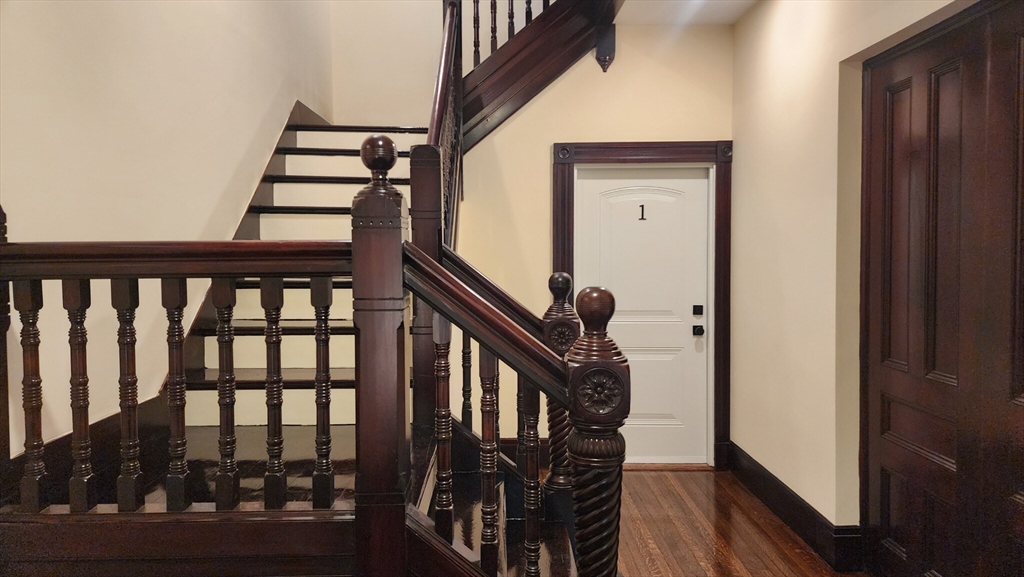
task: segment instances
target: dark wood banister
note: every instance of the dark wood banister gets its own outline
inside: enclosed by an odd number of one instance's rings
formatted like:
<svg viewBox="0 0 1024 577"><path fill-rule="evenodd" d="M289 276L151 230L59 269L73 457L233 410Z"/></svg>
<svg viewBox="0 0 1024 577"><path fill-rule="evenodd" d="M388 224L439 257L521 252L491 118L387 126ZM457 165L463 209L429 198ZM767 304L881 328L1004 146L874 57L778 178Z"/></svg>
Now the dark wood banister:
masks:
<svg viewBox="0 0 1024 577"><path fill-rule="evenodd" d="M350 241L274 242L260 241L183 242L147 242L0 243L0 278L6 281L84 278L141 278L259 276L309 276L350 274L352 253Z"/></svg>
<svg viewBox="0 0 1024 577"><path fill-rule="evenodd" d="M458 6L454 3L448 3L445 8L444 28L442 37L444 43L439 63L428 128L427 144L440 147L450 91L456 88L453 78L453 72L455 68L456 52L460 30L458 24Z"/></svg>
<svg viewBox="0 0 1024 577"><path fill-rule="evenodd" d="M405 286L431 307L465 330L515 370L526 377L544 393L564 406L568 406L567 377L564 361L528 331L478 295L469 287L414 245L405 242L404 250Z"/></svg>
<svg viewBox="0 0 1024 577"><path fill-rule="evenodd" d="M543 335L544 323L522 304L448 247L443 247L442 252L442 263L445 269L452 273L462 282L470 287L474 292L530 333L538 341L543 342Z"/></svg>

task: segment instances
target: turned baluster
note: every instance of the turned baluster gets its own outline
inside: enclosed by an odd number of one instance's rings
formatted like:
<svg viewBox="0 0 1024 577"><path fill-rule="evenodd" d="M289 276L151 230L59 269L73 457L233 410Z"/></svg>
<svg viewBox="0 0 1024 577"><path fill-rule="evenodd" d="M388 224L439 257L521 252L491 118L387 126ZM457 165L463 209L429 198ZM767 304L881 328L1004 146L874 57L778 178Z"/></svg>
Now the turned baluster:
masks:
<svg viewBox="0 0 1024 577"><path fill-rule="evenodd" d="M539 478L539 433L538 429L540 406L540 392L522 378L520 382L523 389L523 408L525 459L525 485L524 489L526 574L529 577L539 577L541 503L541 486Z"/></svg>
<svg viewBox="0 0 1024 577"><path fill-rule="evenodd" d="M522 375L518 375L517 384L516 409L517 411L517 438L515 459L517 470L521 472L525 471L526 461L525 443L524 398L525 390L529 385Z"/></svg>
<svg viewBox="0 0 1024 577"><path fill-rule="evenodd" d="M493 384L494 396L494 419L495 437L500 453L500 442L501 438L500 423L500 364L495 364L494 371L494 380Z"/></svg>
<svg viewBox="0 0 1024 577"><path fill-rule="evenodd" d="M169 452L170 462L166 481L167 503L167 511L183 511L191 505L191 499L187 492L188 465L186 460L187 446L185 425L186 386L184 352L185 335L182 323L184 309L187 304L187 281L183 278L170 278L161 280L162 302L168 321L167 337L168 353L167 399L169 415Z"/></svg>
<svg viewBox="0 0 1024 577"><path fill-rule="evenodd" d="M232 510L240 503L240 479L235 455L237 442L235 431L235 382L233 349L234 335L232 323L233 309L236 303L235 278L216 278L212 280L211 294L217 317L217 334L219 365L218 385L219 423L219 434L218 445L220 457L215 483L216 510Z"/></svg>
<svg viewBox="0 0 1024 577"><path fill-rule="evenodd" d="M607 334L607 325L614 312L614 298L607 289L590 287L581 291L576 302L576 309L584 325L584 333L573 345L566 356L570 406L569 419L573 428L568 437L567 448L572 471L575 536L577 568L580 577L613 577L617 576L618 540L621 499L622 467L625 457L626 444L620 430L629 414L630 400L630 374L627 360Z"/></svg>
<svg viewBox="0 0 1024 577"><path fill-rule="evenodd" d="M449 395L450 368L449 357L451 334L451 323L438 313L434 313L433 326L433 336L435 351L436 401L435 418L435 432L436 450L435 521L437 533L450 542L452 538L453 524L452 474L451 455L452 426Z"/></svg>
<svg viewBox="0 0 1024 577"><path fill-rule="evenodd" d="M491 55L496 51L498 47L497 28L497 0L491 0L491 40Z"/></svg>
<svg viewBox="0 0 1024 577"><path fill-rule="evenodd" d="M313 307L316 321L315 330L316 354L315 390L316 404L316 429L315 448L317 456L313 476L313 507L319 509L327 509L332 507L334 499L334 477L331 450L330 407L331 401L330 346L329 314L333 299L333 279L329 277L316 277L311 279L311 303Z"/></svg>
<svg viewBox="0 0 1024 577"><path fill-rule="evenodd" d="M119 323L118 335L120 376L119 381L120 423L121 435L120 454L121 462L117 485L118 511L123 512L130 512L138 510L144 502L141 468L139 460L140 452L140 444L138 434L138 380L136 372L136 344L137 340L134 322L139 302L139 284L137 279L112 279L111 284L111 305L116 310Z"/></svg>
<svg viewBox="0 0 1024 577"><path fill-rule="evenodd" d="M480 45L480 0L473 0L473 36L474 40L473 45L474 46L473 57L474 68L478 66L481 62Z"/></svg>
<svg viewBox="0 0 1024 577"><path fill-rule="evenodd" d="M264 477L264 504L266 509L282 509L287 502L287 479L282 458L284 446L282 409L283 401L283 384L281 354L282 331L280 325L281 311L284 301L284 283L282 278L262 278L260 282L261 304L264 310L266 323L265 334L267 361L266 394L267 416L267 467Z"/></svg>
<svg viewBox="0 0 1024 577"><path fill-rule="evenodd" d="M511 40L515 33L514 10L514 0L509 0L508 25L508 40Z"/></svg>
<svg viewBox="0 0 1024 577"><path fill-rule="evenodd" d="M526 24L531 23L533 18L532 7L532 0L526 0L525 7L525 20Z"/></svg>
<svg viewBox="0 0 1024 577"><path fill-rule="evenodd" d="M7 336L11 325L10 310L10 286L6 280L1 280L0 285L0 399L9 399L9 382ZM0 462L5 462L10 459L10 435L0 432ZM9 416L9 403L0 402L0 431L9 431L10 425ZM0 207L0 245L7 243L7 224L6 215L1 205Z"/></svg>
<svg viewBox="0 0 1024 577"><path fill-rule="evenodd" d="M168 511L183 511L191 505L191 500L187 490L188 465L186 460L187 444L185 429L186 381L184 369L185 364L184 353L185 332L182 324L184 308L187 304L187 281L183 278L161 279L162 305L165 309L168 322L167 336L168 356L168 372L166 380L166 390L169 426L169 466L165 484Z"/></svg>
<svg viewBox="0 0 1024 577"><path fill-rule="evenodd" d="M19 314L22 325L20 336L23 355L23 407L25 415L25 469L21 484L21 498L22 510L27 513L38 513L49 505L46 487L46 469L43 460L44 445L42 435L42 385L39 356L40 336L38 325L39 312L43 306L43 297L41 281L37 280L14 281L13 286L14 305Z"/></svg>
<svg viewBox="0 0 1024 577"><path fill-rule="evenodd" d="M467 332L463 331L462 336L462 376L463 380L462 393L463 400L462 409L462 423L467 429L472 430L473 426L472 389L472 360L471 337Z"/></svg>
<svg viewBox="0 0 1024 577"><path fill-rule="evenodd" d="M497 357L481 345L479 357L481 388L482 392L480 401L481 427L480 462L482 499L481 508L482 527L481 544L481 565L485 573L492 576L497 574L498 564L498 531L497 527L498 511L496 480L498 452L497 439Z"/></svg>
<svg viewBox="0 0 1024 577"><path fill-rule="evenodd" d="M89 382L87 364L87 334L85 323L87 310L91 304L90 280L86 279L67 279L62 281L64 307L67 312L70 325L69 334L71 377L70 378L72 421L73 426L71 448L74 463L69 486L70 509L72 513L82 513L90 511L97 503L98 492L91 462L92 457L89 420Z"/></svg>
<svg viewBox="0 0 1024 577"><path fill-rule="evenodd" d="M560 356L564 356L579 336L579 319L568 300L572 287L572 278L564 272L553 273L549 279L549 289L554 299L543 317L545 343ZM544 483L546 491L568 491L572 489L571 474L566 448L570 427L566 409L552 399L547 399L547 412L550 458L549 473Z"/></svg>

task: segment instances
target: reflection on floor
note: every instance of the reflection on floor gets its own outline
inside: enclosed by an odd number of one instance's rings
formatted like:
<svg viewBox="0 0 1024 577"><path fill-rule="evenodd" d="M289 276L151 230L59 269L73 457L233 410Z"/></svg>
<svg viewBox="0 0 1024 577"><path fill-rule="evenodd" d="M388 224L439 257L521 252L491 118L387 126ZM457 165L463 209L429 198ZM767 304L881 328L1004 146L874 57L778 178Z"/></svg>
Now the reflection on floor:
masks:
<svg viewBox="0 0 1024 577"><path fill-rule="evenodd" d="M630 472L624 472L619 568L624 577L832 577L838 575L729 472ZM860 574L842 574L850 577Z"/></svg>
<svg viewBox="0 0 1024 577"><path fill-rule="evenodd" d="M287 498L291 509L312 501L312 477L315 460L315 426L284 426L284 460L288 483ZM189 491L195 508L206 508L199 505L214 502L215 481L220 457L218 447L218 428L211 426L186 428L190 477ZM266 426L237 426L236 430L237 444L236 456L240 478L242 509L261 505L263 500L263 476L266 470ZM354 493L355 459L355 425L334 425L332 429L332 458L335 476L335 508L350 508ZM146 495L147 510L165 504L166 495L162 483Z"/></svg>

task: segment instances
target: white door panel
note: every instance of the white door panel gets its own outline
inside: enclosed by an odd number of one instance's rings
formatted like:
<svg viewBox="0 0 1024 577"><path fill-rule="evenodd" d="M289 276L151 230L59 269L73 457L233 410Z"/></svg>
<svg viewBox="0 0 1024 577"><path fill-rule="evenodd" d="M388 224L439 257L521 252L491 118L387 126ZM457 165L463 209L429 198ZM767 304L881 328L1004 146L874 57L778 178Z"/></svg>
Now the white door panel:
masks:
<svg viewBox="0 0 1024 577"><path fill-rule="evenodd" d="M575 190L575 287L602 285L613 292L617 307L608 331L629 359L632 378L632 412L623 430L627 443L628 462L710 463L709 442L708 354L704 344L711 334L707 316L694 314L693 305L702 305L708 313L708 201L712 179L709 167L684 167L603 166L579 168ZM704 336L693 336L693 325L703 325L708 329Z"/></svg>

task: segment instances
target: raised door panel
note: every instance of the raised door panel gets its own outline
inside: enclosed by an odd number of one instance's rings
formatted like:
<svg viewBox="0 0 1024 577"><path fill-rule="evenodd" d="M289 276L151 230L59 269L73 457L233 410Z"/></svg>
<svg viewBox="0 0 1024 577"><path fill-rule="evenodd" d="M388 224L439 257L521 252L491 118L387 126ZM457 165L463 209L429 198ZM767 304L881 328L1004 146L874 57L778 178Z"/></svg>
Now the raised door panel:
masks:
<svg viewBox="0 0 1024 577"><path fill-rule="evenodd" d="M1024 572L1024 237L1024 2L982 2L970 10L972 16L894 57L868 63L866 178L867 222L866 286L867 504L868 549L874 571L881 575L925 577L1020 577Z"/></svg>
<svg viewBox="0 0 1024 577"><path fill-rule="evenodd" d="M960 262L961 256L960 199L963 188L963 147L964 67L977 65L963 43L938 41L872 70L869 118L872 137L869 150L870 237L869 350L869 527L873 527L875 568L889 575L951 575L953 559L949 554L957 538L958 460L960 386Z"/></svg>

